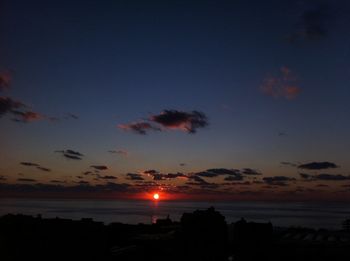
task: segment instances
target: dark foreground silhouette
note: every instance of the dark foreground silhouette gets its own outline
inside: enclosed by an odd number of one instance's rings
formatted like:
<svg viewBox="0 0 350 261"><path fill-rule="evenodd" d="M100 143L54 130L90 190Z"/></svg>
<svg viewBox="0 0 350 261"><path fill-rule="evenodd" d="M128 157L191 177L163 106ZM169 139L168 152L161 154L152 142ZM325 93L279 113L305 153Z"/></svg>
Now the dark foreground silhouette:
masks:
<svg viewBox="0 0 350 261"><path fill-rule="evenodd" d="M222 215L213 208L206 210L198 210L192 213L184 213L180 222L173 222L169 219L158 220L156 224L148 225L143 224L133 225L114 223L108 225L88 219L77 221L57 218L53 219L47 219L22 215L7 215L0 218L0 261L12 260L154 260L271 260L275 261L304 260L350 260L350 233L346 226L340 231L317 230L304 228L273 228L271 223L258 223L248 222L243 219L235 223L228 225Z"/></svg>

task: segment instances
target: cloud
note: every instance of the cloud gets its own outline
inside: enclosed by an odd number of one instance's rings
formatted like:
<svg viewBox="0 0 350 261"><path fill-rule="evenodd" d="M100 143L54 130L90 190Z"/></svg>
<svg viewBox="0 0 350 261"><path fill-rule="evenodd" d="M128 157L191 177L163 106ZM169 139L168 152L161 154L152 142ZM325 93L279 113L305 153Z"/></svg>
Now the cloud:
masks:
<svg viewBox="0 0 350 261"><path fill-rule="evenodd" d="M203 128L209 125L207 117L204 113L194 110L190 112L187 112L175 110L163 110L160 114L152 115L145 121L134 122L129 124L122 124L118 125L119 128L128 131L132 131L138 134L145 135L149 131L178 130L193 134L197 132L198 129Z"/></svg>
<svg viewBox="0 0 350 261"><path fill-rule="evenodd" d="M284 131L280 131L278 132L278 136L281 136L279 137L283 136L287 136L287 133Z"/></svg>
<svg viewBox="0 0 350 261"><path fill-rule="evenodd" d="M108 170L108 167L103 165L91 165L90 167L95 169L98 170Z"/></svg>
<svg viewBox="0 0 350 261"><path fill-rule="evenodd" d="M143 175L151 176L153 179L154 180L164 180L168 179L183 178L187 178L187 175L177 172L179 173L170 173L164 174L159 172L159 171L152 169L151 170L147 170L142 172Z"/></svg>
<svg viewBox="0 0 350 261"><path fill-rule="evenodd" d="M84 155L79 152L71 150L72 149L69 149L64 152L67 154L73 155L81 157L84 156Z"/></svg>
<svg viewBox="0 0 350 261"><path fill-rule="evenodd" d="M293 167L297 167L298 165L294 163L290 162L280 162L281 166L282 165Z"/></svg>
<svg viewBox="0 0 350 261"><path fill-rule="evenodd" d="M28 166L32 166L39 167L40 165L36 163L28 162L20 162L21 165Z"/></svg>
<svg viewBox="0 0 350 261"><path fill-rule="evenodd" d="M91 184L87 181L86 181L80 180L82 181L77 182L78 184L85 185L89 185Z"/></svg>
<svg viewBox="0 0 350 261"><path fill-rule="evenodd" d="M29 167L35 167L39 170L46 172L51 172L51 169L38 165L40 164L29 162L20 162L21 165Z"/></svg>
<svg viewBox="0 0 350 261"><path fill-rule="evenodd" d="M55 117L50 117L46 116L34 111L30 110L28 106L21 102L15 100L10 97L0 96L0 117L5 116L3 115L9 114L13 115L12 121L26 123L46 119L50 120ZM11 73L9 71L0 72L0 91L8 90L10 87L12 79Z"/></svg>
<svg viewBox="0 0 350 261"><path fill-rule="evenodd" d="M329 187L329 185L323 184L317 184L316 187Z"/></svg>
<svg viewBox="0 0 350 261"><path fill-rule="evenodd" d="M249 168L245 168L242 170L242 174L249 175L261 175L263 174L258 171L254 169Z"/></svg>
<svg viewBox="0 0 350 261"><path fill-rule="evenodd" d="M47 117L39 113L29 110L28 111L28 106L27 106L23 103L19 101L18 101L11 99L13 98L0 96L0 117L1 117L7 114L10 114L14 116L13 121L26 123L40 120L45 119L47 119Z"/></svg>
<svg viewBox="0 0 350 261"><path fill-rule="evenodd" d="M216 183L210 183L206 181L202 178L198 176L194 175L190 176L187 178L192 181L186 182L186 185L197 186L198 186L203 189L215 189L219 187L220 185Z"/></svg>
<svg viewBox="0 0 350 261"><path fill-rule="evenodd" d="M323 5L319 4L307 10L306 10L299 16L295 31L288 36L287 39L290 43L294 43L298 40L305 40L312 41L319 40L325 37L328 33L328 23L330 19L329 10L328 6Z"/></svg>
<svg viewBox="0 0 350 261"><path fill-rule="evenodd" d="M329 162L310 162L312 163L307 163L299 165L298 168L302 169L315 170L327 169L334 168L338 168L338 167L335 163Z"/></svg>
<svg viewBox="0 0 350 261"><path fill-rule="evenodd" d="M151 174L149 175L160 173L156 170L152 169L150 170L146 170L142 172L145 174Z"/></svg>
<svg viewBox="0 0 350 261"><path fill-rule="evenodd" d="M107 176L101 176L98 178L103 179L110 179L108 180L112 179L116 179L118 178L114 176L110 176L106 175Z"/></svg>
<svg viewBox="0 0 350 261"><path fill-rule="evenodd" d="M120 149L122 150L109 150L108 152L112 154L119 154L126 157L129 155L128 151L126 150Z"/></svg>
<svg viewBox="0 0 350 261"><path fill-rule="evenodd" d="M66 181L54 180L50 180L51 183L60 183L61 184L66 183Z"/></svg>
<svg viewBox="0 0 350 261"><path fill-rule="evenodd" d="M118 125L118 129L119 128L126 131L131 131L137 134L144 135L146 135L149 130L157 131L161 131L161 129L156 127L151 124L147 122L133 122L135 123L126 124L122 124Z"/></svg>
<svg viewBox="0 0 350 261"><path fill-rule="evenodd" d="M291 100L297 97L301 91L301 88L297 84L297 78L291 70L287 67L280 67L280 76L272 76L266 77L263 81L262 85L260 86L260 90L265 94L272 97L277 98L283 98Z"/></svg>
<svg viewBox="0 0 350 261"><path fill-rule="evenodd" d="M312 181L339 181L350 180L350 176L347 176L339 174L318 174L314 175L302 173L299 173L299 175L303 178L301 179Z"/></svg>
<svg viewBox="0 0 350 261"><path fill-rule="evenodd" d="M202 172L198 172L194 174L198 176L210 178L219 176L220 174L215 173L211 172L203 171Z"/></svg>
<svg viewBox="0 0 350 261"><path fill-rule="evenodd" d="M297 179L285 176L274 176L272 177L264 177L263 180L266 183L270 185L285 186L287 186L289 181L294 181Z"/></svg>
<svg viewBox="0 0 350 261"><path fill-rule="evenodd" d="M205 171L198 172L193 175L204 177L211 178L220 176L229 175L237 177L239 179L243 179L243 178L239 170L234 169L218 168L214 168L212 169L208 169Z"/></svg>
<svg viewBox="0 0 350 261"><path fill-rule="evenodd" d="M22 182L36 182L36 180L35 179L25 178L18 178L17 181Z"/></svg>
<svg viewBox="0 0 350 261"><path fill-rule="evenodd" d="M300 173L298 174L302 177L300 178L307 179L308 179L312 177L312 175L304 173Z"/></svg>
<svg viewBox="0 0 350 261"><path fill-rule="evenodd" d="M236 181L243 180L243 176L228 176L223 179L226 181Z"/></svg>
<svg viewBox="0 0 350 261"><path fill-rule="evenodd" d="M74 119L72 120L77 120L80 118L76 115L71 113L67 113L65 114L61 117L51 116L43 116L42 114L43 118L44 118L50 121L51 122L55 122L63 120L67 120Z"/></svg>
<svg viewBox="0 0 350 261"><path fill-rule="evenodd" d="M115 183L109 182L105 184L92 185L85 181L80 181L78 185L70 186L65 186L61 184L44 184L40 183L32 184L10 184L0 183L0 192L8 192L12 193L17 192L25 192L23 193L38 192L42 193L45 192L55 192L62 193L63 196L66 193L73 193L96 192L128 192L130 185L125 183Z"/></svg>
<svg viewBox="0 0 350 261"><path fill-rule="evenodd" d="M24 122L24 123L36 121L41 120L45 118L45 116L44 116L39 113L32 111L24 111L12 110L11 112L17 117L11 120L18 122Z"/></svg>
<svg viewBox="0 0 350 261"><path fill-rule="evenodd" d="M153 175L153 180L164 180L165 178L163 174L153 174L152 177Z"/></svg>
<svg viewBox="0 0 350 261"><path fill-rule="evenodd" d="M184 163L180 163L179 165L182 167L186 166L188 164Z"/></svg>
<svg viewBox="0 0 350 261"><path fill-rule="evenodd" d="M78 120L79 118L80 117L76 115L71 113L66 113L64 118L67 119L71 119Z"/></svg>
<svg viewBox="0 0 350 261"><path fill-rule="evenodd" d="M51 169L45 167L39 166L37 166L37 170L38 169L45 172L51 172Z"/></svg>
<svg viewBox="0 0 350 261"><path fill-rule="evenodd" d="M126 174L127 178L127 179L131 180L135 180L140 181L145 179L139 174L133 173L128 173Z"/></svg>
<svg viewBox="0 0 350 261"><path fill-rule="evenodd" d="M77 156L72 155L64 153L63 156L69 159L77 160L81 160L83 159Z"/></svg>
<svg viewBox="0 0 350 261"><path fill-rule="evenodd" d="M16 101L9 97L1 97L0 95L0 117L8 113L12 113L18 109L26 107L22 102Z"/></svg>
<svg viewBox="0 0 350 261"><path fill-rule="evenodd" d="M2 71L4 72L0 72L0 91L8 90L10 87L12 79L12 76L10 72L8 71Z"/></svg>
<svg viewBox="0 0 350 261"><path fill-rule="evenodd" d="M228 186L235 185L233 186L240 185L245 185L243 186L251 185L252 183L248 181L244 181L246 182L228 182L220 184L222 185L230 185ZM225 177L225 180L230 181L234 181L236 180L226 179ZM231 177L226 177L229 178Z"/></svg>
<svg viewBox="0 0 350 261"><path fill-rule="evenodd" d="M150 116L150 120L159 124L163 127L167 129L176 129L184 131L190 133L196 133L197 129L206 127L208 124L208 120L205 114L201 112L197 111L187 112L175 110L165 110L157 115Z"/></svg>
<svg viewBox="0 0 350 261"><path fill-rule="evenodd" d="M234 169L218 168L213 168L211 169L207 169L207 172L216 173L214 174L223 175L237 175L239 174L239 170Z"/></svg>
<svg viewBox="0 0 350 261"><path fill-rule="evenodd" d="M195 175L203 177L212 178L220 176L232 176L231 180L243 180L244 176L245 175L249 176L250 175L262 175L260 172L254 169L249 168L245 168L241 170L235 169L218 168L214 168L212 169L208 169L205 171L194 173ZM226 179L229 180L231 179Z"/></svg>
<svg viewBox="0 0 350 261"><path fill-rule="evenodd" d="M190 176L188 177L189 179L194 181L194 182L203 184L207 183L204 179L196 175L192 175L194 176ZM188 184L191 182L186 183Z"/></svg>
<svg viewBox="0 0 350 261"><path fill-rule="evenodd" d="M76 160L82 160L82 157L85 156L81 153L80 152L69 149L65 150L56 150L55 153L60 153L66 158Z"/></svg>
<svg viewBox="0 0 350 261"><path fill-rule="evenodd" d="M169 173L164 175L165 178L168 179L182 178L186 178L187 180L188 176L182 173L178 173L180 172L176 173Z"/></svg>

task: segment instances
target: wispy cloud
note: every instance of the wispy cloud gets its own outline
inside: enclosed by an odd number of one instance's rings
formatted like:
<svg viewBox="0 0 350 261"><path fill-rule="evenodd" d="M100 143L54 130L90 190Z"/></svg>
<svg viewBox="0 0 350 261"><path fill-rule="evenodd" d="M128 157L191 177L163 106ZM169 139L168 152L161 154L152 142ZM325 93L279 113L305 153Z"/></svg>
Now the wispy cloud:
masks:
<svg viewBox="0 0 350 261"><path fill-rule="evenodd" d="M55 153L59 153L63 155L65 158L75 160L82 160L82 157L85 155L81 153L80 152L69 149L65 150L56 150Z"/></svg>
<svg viewBox="0 0 350 261"><path fill-rule="evenodd" d="M129 152L127 150L121 149L119 150L109 150L108 152L112 154L117 154L127 157L129 156Z"/></svg>
<svg viewBox="0 0 350 261"><path fill-rule="evenodd" d="M21 165L29 167L36 167L38 170L46 172L51 172L51 169L44 167L36 163L30 162L20 162Z"/></svg>
<svg viewBox="0 0 350 261"><path fill-rule="evenodd" d="M62 184L66 183L66 181L56 180L50 180L51 183L55 183Z"/></svg>
<svg viewBox="0 0 350 261"><path fill-rule="evenodd" d="M45 172L51 172L51 169L45 167L39 166L36 168L38 169Z"/></svg>
<svg viewBox="0 0 350 261"><path fill-rule="evenodd" d="M119 128L126 131L131 131L137 134L144 135L146 135L148 131L152 130L155 131L161 131L161 129L156 127L149 123L144 121L142 122L135 122L127 124L119 124L118 127Z"/></svg>
<svg viewBox="0 0 350 261"><path fill-rule="evenodd" d="M289 177L285 176L273 176L271 177L264 177L263 180L266 183L270 185L279 186L288 186L288 182L297 180L294 178Z"/></svg>
<svg viewBox="0 0 350 261"><path fill-rule="evenodd" d="M264 79L262 85L260 86L260 90L267 95L276 98L283 98L291 100L297 97L301 93L301 89L298 85L296 75L287 67L280 67L280 71L278 76L269 76Z"/></svg>
<svg viewBox="0 0 350 261"><path fill-rule="evenodd" d="M149 176L153 178L153 180L166 180L178 178L186 178L186 180L188 176L184 174L179 172L177 173L160 173L159 171L152 169L150 170L146 170L141 172L142 176L143 175Z"/></svg>
<svg viewBox="0 0 350 261"><path fill-rule="evenodd" d="M35 111L24 103L20 101L14 99L10 97L0 96L0 117L1 117L7 114L14 116L11 121L22 123L27 123L42 120L46 120L52 122L60 120L60 117L54 117L43 114ZM12 75L9 71L0 72L0 91L8 90L10 87L12 79ZM66 115L66 117L75 119L79 118L75 115L70 113Z"/></svg>
<svg viewBox="0 0 350 261"><path fill-rule="evenodd" d="M100 176L99 179L104 179L111 180L112 179L113 180L118 178L115 176L105 175L107 176Z"/></svg>
<svg viewBox="0 0 350 261"><path fill-rule="evenodd" d="M79 118L80 117L75 114L71 113L66 113L64 117L64 119L70 120L68 119L78 120Z"/></svg>
<svg viewBox="0 0 350 261"><path fill-rule="evenodd" d="M95 169L96 170L103 171L104 170L108 170L108 167L104 165L91 165L90 167Z"/></svg>
<svg viewBox="0 0 350 261"><path fill-rule="evenodd" d="M37 180L29 178L18 178L17 181L20 182L36 182Z"/></svg>
<svg viewBox="0 0 350 261"><path fill-rule="evenodd" d="M30 162L20 162L21 165L28 166L33 166L37 167L40 166L39 164Z"/></svg>
<svg viewBox="0 0 350 261"><path fill-rule="evenodd" d="M305 180L314 181L341 181L350 180L350 175L346 176L341 174L329 174L325 173L312 175L310 174L303 173L299 173L301 177Z"/></svg>
<svg viewBox="0 0 350 261"><path fill-rule="evenodd" d="M10 71L3 71L1 72L0 73L0 91L8 90L10 87L12 79L12 75L11 75Z"/></svg>
<svg viewBox="0 0 350 261"><path fill-rule="evenodd" d="M279 163L281 164L281 165L293 167L297 167L298 165L296 163L284 161Z"/></svg>
<svg viewBox="0 0 350 261"><path fill-rule="evenodd" d="M302 164L298 166L298 168L303 169L314 170L329 169L334 168L338 168L338 167L335 163L324 161L326 162L314 162Z"/></svg>
<svg viewBox="0 0 350 261"><path fill-rule="evenodd" d="M16 122L24 122L24 123L36 121L41 120L46 118L47 117L39 113L32 111L23 111L11 110L12 114L16 116L16 118L11 119Z"/></svg>
<svg viewBox="0 0 350 261"><path fill-rule="evenodd" d="M18 109L26 107L22 102L11 99L13 98L7 97L1 97L0 95L0 117L8 113L12 113Z"/></svg>
<svg viewBox="0 0 350 261"><path fill-rule="evenodd" d="M262 173L257 170L249 168L245 168L242 170L242 174L249 175L262 175Z"/></svg>
<svg viewBox="0 0 350 261"><path fill-rule="evenodd" d="M140 175L142 174L132 173L128 173L126 174L127 178L127 179L135 181L141 181L145 179Z"/></svg>

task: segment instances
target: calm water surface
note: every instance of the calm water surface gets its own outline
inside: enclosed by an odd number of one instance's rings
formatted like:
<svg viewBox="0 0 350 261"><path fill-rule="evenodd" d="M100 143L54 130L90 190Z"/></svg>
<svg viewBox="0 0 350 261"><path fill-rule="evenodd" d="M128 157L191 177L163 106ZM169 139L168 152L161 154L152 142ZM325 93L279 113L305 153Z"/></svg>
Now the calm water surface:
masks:
<svg viewBox="0 0 350 261"><path fill-rule="evenodd" d="M350 218L350 205L343 203L301 203L249 202L204 202L162 201L158 202L144 201L125 201L59 200L0 199L0 215L11 213L18 213L34 215L40 214L44 217L56 217L76 219L87 218L92 218L97 221L102 221L106 223L119 222L134 224L141 223L149 223L153 222L158 218L165 218L168 214L172 220L180 220L182 213L187 212L191 212L197 209L204 209L213 206L225 216L227 222L234 222L243 217L250 221L266 222L270 221L276 226L303 226L317 228L323 228L336 229L341 227L341 222L345 219Z"/></svg>

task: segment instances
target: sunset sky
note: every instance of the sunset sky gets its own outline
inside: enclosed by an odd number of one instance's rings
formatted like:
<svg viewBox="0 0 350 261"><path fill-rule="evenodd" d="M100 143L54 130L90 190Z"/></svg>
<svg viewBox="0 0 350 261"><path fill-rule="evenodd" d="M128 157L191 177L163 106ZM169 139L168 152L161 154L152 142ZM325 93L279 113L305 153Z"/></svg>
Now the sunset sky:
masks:
<svg viewBox="0 0 350 261"><path fill-rule="evenodd" d="M350 3L346 1L257 1L88 1L35 1L5 0L0 3L0 196L110 197L141 198L154 191L159 191L168 199L194 198L199 199L217 198L226 199L344 199L350 196L350 120L350 61Z"/></svg>

